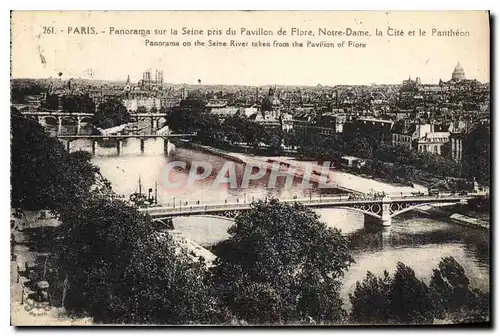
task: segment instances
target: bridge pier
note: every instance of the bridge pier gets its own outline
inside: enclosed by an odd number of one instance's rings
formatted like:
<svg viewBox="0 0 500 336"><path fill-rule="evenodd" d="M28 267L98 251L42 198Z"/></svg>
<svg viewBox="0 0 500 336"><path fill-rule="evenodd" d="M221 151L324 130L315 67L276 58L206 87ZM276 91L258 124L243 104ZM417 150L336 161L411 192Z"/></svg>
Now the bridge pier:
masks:
<svg viewBox="0 0 500 336"><path fill-rule="evenodd" d="M122 150L122 141L118 139L117 142L117 154L120 155Z"/></svg>
<svg viewBox="0 0 500 336"><path fill-rule="evenodd" d="M144 153L145 149L145 139L140 139L140 147L141 153Z"/></svg>
<svg viewBox="0 0 500 336"><path fill-rule="evenodd" d="M62 117L58 116L60 117L57 117L58 122L57 131L57 135L60 135L61 134L62 124Z"/></svg>
<svg viewBox="0 0 500 336"><path fill-rule="evenodd" d="M164 138L164 154L168 155L170 154L170 150L171 144L169 138Z"/></svg>
<svg viewBox="0 0 500 336"><path fill-rule="evenodd" d="M391 206L390 199L386 197L386 198L383 199L382 203L381 222L382 226L386 227L391 226L392 222L392 219L390 211L391 211L390 208Z"/></svg>
<svg viewBox="0 0 500 336"><path fill-rule="evenodd" d="M154 131L158 129L158 125L159 119L155 118L156 117L151 117L151 127L152 131Z"/></svg>
<svg viewBox="0 0 500 336"><path fill-rule="evenodd" d="M81 124L81 120L84 118L80 117L77 117L77 122L76 135L79 135L80 134Z"/></svg>
<svg viewBox="0 0 500 336"><path fill-rule="evenodd" d="M382 247L386 247L391 245L391 228L389 227L383 227L381 230L381 241Z"/></svg>
<svg viewBox="0 0 500 336"><path fill-rule="evenodd" d="M392 224L392 219L389 215L388 218L382 218L381 221L382 226L386 227L390 227Z"/></svg>
<svg viewBox="0 0 500 336"><path fill-rule="evenodd" d="M365 212L364 217L364 221L365 225L377 226L390 227L392 223L391 208L391 200L388 198L384 198L380 204L380 200L377 201L372 205L368 208L372 211ZM370 214L373 213L373 215Z"/></svg>

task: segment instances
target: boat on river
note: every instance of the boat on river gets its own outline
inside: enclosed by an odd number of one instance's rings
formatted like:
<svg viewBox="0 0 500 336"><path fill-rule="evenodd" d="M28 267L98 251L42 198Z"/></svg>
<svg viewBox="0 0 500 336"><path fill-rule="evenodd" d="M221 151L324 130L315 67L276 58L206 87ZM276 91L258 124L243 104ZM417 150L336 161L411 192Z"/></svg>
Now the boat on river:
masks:
<svg viewBox="0 0 500 336"><path fill-rule="evenodd" d="M148 193L146 194L142 192L142 185L140 175L139 178L138 190L129 196L129 200L138 207L141 208L151 207L158 206L158 199L157 184L155 181L154 194L152 188L148 188Z"/></svg>

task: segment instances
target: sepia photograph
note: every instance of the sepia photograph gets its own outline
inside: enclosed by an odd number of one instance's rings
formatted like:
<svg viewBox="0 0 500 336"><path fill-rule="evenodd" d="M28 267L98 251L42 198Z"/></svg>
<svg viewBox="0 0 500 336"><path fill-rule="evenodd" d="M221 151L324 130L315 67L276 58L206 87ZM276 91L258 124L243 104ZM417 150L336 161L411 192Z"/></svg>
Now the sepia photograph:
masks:
<svg viewBox="0 0 500 336"><path fill-rule="evenodd" d="M328 327L461 326L491 327L491 173L490 12L482 11L14 11L10 15L10 320L12 326L209 326L221 327L288 326Z"/></svg>

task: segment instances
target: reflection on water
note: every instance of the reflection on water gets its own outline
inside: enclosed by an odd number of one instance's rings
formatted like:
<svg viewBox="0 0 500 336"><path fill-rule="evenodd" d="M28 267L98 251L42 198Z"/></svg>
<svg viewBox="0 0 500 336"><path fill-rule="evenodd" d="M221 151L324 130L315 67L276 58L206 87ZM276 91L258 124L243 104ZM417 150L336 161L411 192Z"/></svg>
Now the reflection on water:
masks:
<svg viewBox="0 0 500 336"><path fill-rule="evenodd" d="M223 218L215 216L192 216L188 217L177 217L173 219L173 222L175 229L181 231L185 237L194 241L204 247L210 247L220 242L229 238L230 236L226 231L234 224L233 220Z"/></svg>
<svg viewBox="0 0 500 336"><path fill-rule="evenodd" d="M162 139L147 139L144 146L145 152L141 153L139 139L127 139L123 144L121 154L117 155L117 148L104 148L98 145L93 162L101 168L101 172L113 185L114 190L119 194L128 195L136 191L138 187L138 180L140 175L143 188L152 188L157 181L158 185L158 198L160 203L169 204L175 203L192 204L198 202L203 203L236 202L250 202L256 199L263 199L267 197L291 198L295 197L314 197L320 194L320 190L307 190L300 187L300 181L294 181L292 188L285 188L285 178L277 178L276 188L271 189L266 188L267 182L266 177L258 181L251 181L248 189L243 190L231 187L227 184L214 184L220 169L227 160L210 154L188 149L177 149L174 154L168 157L163 156L164 144ZM166 179L173 183L187 180L189 171L181 169L167 169L166 164L171 161L180 161L190 163L194 161L208 162L213 168L212 174L206 179L198 181L186 188L166 188ZM71 143L71 150L91 150L91 140L79 140ZM236 164L237 181L241 181L244 168L241 164ZM334 193L334 190L321 190L321 195Z"/></svg>
<svg viewBox="0 0 500 336"><path fill-rule="evenodd" d="M346 274L341 294L348 307L347 295L354 290L356 281L361 281L369 270L380 276L384 270L394 272L397 262L401 261L414 269L417 276L428 280L432 271L438 264L442 257L452 256L463 266L473 285L484 290L489 290L489 232L464 227L442 220L426 218L410 212L394 218L390 228L372 227L365 227L363 215L355 211L342 209L317 209L321 220L329 226L338 228L351 242L355 262ZM251 202L252 198L261 198L273 196L282 198L307 197L310 193L295 186L289 190L282 188L268 190L262 182L251 184L249 189L242 190L223 187L214 190L210 185L213 180L199 181L190 188L182 188L178 190L167 190L161 187L165 165L169 160L206 161L219 169L225 163L224 159L194 150L178 149L171 158L164 155L163 140L146 140L145 152L141 153L139 139L130 139L124 142L121 156L117 156L115 148L97 148L96 155L93 160L100 168L103 175L111 181L116 192L120 194L128 195L138 190L138 178L141 177L143 189L152 188L156 180L160 183L158 199L162 203L170 203L220 202L224 200L244 202ZM202 245L208 246L228 237L227 230L232 222L222 219L204 216L179 218L174 219L174 226ZM91 142L79 140L72 143L72 150L90 148ZM184 170L174 170L168 178L181 180L186 178L187 174ZM317 195L319 191L312 191L312 195Z"/></svg>

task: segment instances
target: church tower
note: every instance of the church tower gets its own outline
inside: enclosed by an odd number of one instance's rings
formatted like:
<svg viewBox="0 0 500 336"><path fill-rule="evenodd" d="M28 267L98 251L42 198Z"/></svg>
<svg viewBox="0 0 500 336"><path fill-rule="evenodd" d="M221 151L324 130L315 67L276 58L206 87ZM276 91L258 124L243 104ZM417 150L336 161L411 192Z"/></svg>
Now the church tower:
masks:
<svg viewBox="0 0 500 336"><path fill-rule="evenodd" d="M127 79L124 89L125 96L128 98L130 96L131 86L130 80L130 76L128 74Z"/></svg>

